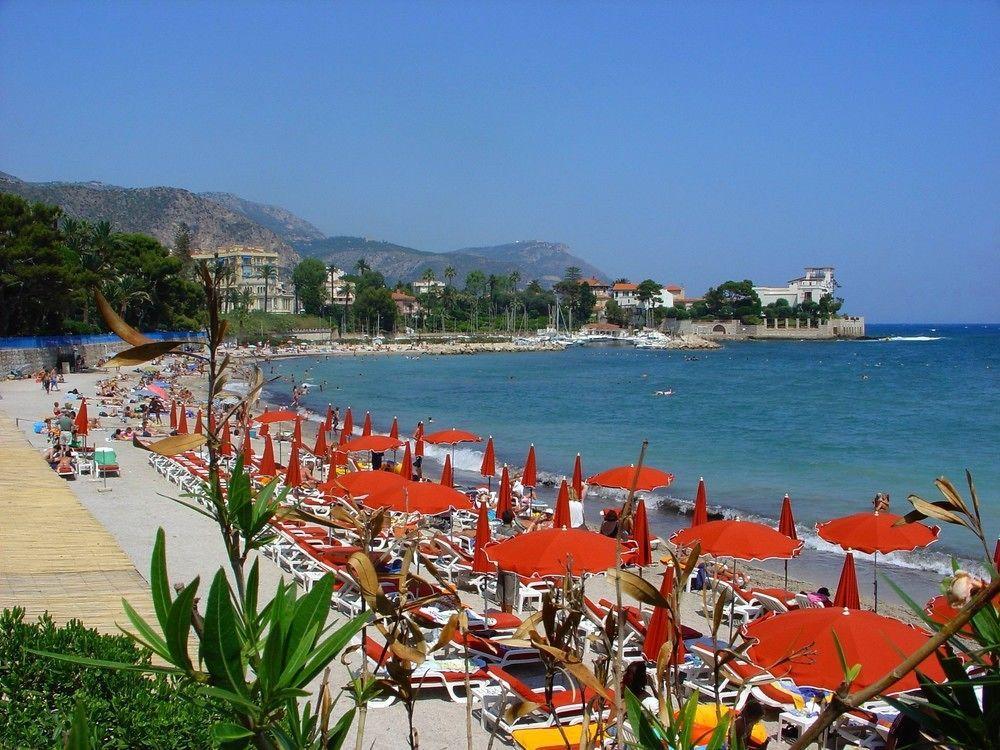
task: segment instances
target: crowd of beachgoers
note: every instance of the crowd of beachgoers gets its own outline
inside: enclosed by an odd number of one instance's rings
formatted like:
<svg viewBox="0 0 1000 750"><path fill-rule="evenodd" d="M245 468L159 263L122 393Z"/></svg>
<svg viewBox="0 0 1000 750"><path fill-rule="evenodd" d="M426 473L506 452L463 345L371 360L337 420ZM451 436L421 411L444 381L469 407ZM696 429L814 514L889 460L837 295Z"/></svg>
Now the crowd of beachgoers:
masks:
<svg viewBox="0 0 1000 750"><path fill-rule="evenodd" d="M793 534L745 521L709 520L701 496L689 528L664 541L650 537L641 492L668 485L673 476L652 467L619 467L585 478L580 470L563 482L553 504L539 500L533 448L522 468L496 467L492 442L487 443L480 481L461 483L446 456L442 466L424 460L424 445L452 446L483 439L462 430L427 431L423 422L404 430L394 421L387 433L374 431L371 416L331 404L325 415L265 406L220 425L224 479L240 459L257 487L275 479L288 491L287 502L328 523L284 519L274 523L275 540L264 552L282 572L308 590L325 573L333 573L338 583L331 605L345 615L360 613L364 596L347 563L353 553L367 548L387 589L402 564L401 540L418 538L420 550L446 580L422 583L420 616L437 635L456 611L465 611L471 628L413 673L423 696L456 703L472 700L484 734L494 731L504 740L529 748L558 722L580 737L585 695L565 675L557 702L518 714L505 711L511 702L529 703L538 698L541 661L538 649L505 643L567 571L585 582L584 613L578 629L591 659L600 657L600 633L611 617L624 621L625 686L655 710L654 673L669 629L662 608L617 602L603 572L614 566L624 494L634 484L640 499L620 551L622 563L667 590L672 576L667 555L700 545L706 554L687 583L678 619L683 639L671 656L682 690L734 712L750 747L784 744L812 722L842 678L829 633L859 632L866 636L850 643L849 661L865 664L859 681L873 681L896 662L888 641L907 653L928 636L923 629L864 607L847 564L836 590L786 581L751 566L754 560L793 558L802 547ZM220 423L235 394L207 405L202 367L169 356L139 369L106 372L90 378L91 390L58 377L51 413L37 414L34 431L49 438L44 457L66 479L114 477L122 472L115 450L140 452L163 436L202 433ZM839 720L838 735L875 748L907 730L906 719L885 702L877 701ZM194 498L203 493L210 468L203 447L167 457L150 451L144 464ZM391 520L376 540L364 542L350 523L335 523L339 509L355 512L360 508L384 508ZM369 633L359 652L375 675L385 671L386 645ZM745 639L756 643L745 655L716 669L719 650ZM710 621L717 600L722 599L725 626L713 639ZM601 522L588 529L584 506L602 504ZM800 664L787 656L811 643L814 652ZM51 397L53 384L46 374L35 381ZM913 675L900 681L893 690L914 690ZM888 521L887 509L876 507L868 515ZM370 704L380 708L395 702L389 695ZM704 718L709 730L718 714Z"/></svg>

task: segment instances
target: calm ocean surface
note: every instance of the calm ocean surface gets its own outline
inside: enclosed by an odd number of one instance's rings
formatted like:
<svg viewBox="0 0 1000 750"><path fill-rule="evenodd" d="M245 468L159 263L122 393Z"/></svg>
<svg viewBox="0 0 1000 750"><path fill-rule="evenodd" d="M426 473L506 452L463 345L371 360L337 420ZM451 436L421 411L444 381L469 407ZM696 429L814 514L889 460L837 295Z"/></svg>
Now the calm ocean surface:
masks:
<svg viewBox="0 0 1000 750"><path fill-rule="evenodd" d="M908 511L907 494L915 492L937 500L934 477L944 474L966 491L963 471L972 469L992 537L1000 530L1000 382L1000 325L877 326L868 332L881 340L850 342L745 342L708 352L638 350L622 346L576 348L552 353L404 358L380 356L285 359L274 370L288 379L271 388L271 397L286 401L292 382L326 383L323 392L312 389L306 406L322 413L328 401L353 408L358 425L369 408L377 431L387 431L394 414L408 434L418 419L431 420L428 430L458 427L494 437L499 461L521 466L530 442L535 443L540 471L558 476L571 472L575 453L582 452L585 474L636 461L643 439L649 439L647 464L675 473L675 484L658 496L659 508L651 520L661 536L687 522L675 512L693 499L699 476L706 478L710 505L743 517L777 518L783 493L791 495L796 519L809 548L823 550L829 547L812 533L814 522L867 509L876 490L890 493L894 512ZM975 554L970 535L945 527L941 541L926 553L888 559L901 566L944 571L949 553ZM481 446L456 451L457 467L478 471ZM601 502L588 503L588 515L595 518ZM672 388L674 396L657 398L653 392Z"/></svg>

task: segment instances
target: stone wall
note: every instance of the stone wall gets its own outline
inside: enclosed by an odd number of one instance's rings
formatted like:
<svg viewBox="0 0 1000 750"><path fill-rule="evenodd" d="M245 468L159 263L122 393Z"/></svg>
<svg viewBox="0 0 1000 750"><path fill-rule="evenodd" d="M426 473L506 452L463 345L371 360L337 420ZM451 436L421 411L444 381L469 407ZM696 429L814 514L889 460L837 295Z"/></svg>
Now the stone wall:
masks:
<svg viewBox="0 0 1000 750"><path fill-rule="evenodd" d="M677 335L691 334L711 339L737 340L756 339L801 340L827 340L839 338L861 338L865 336L865 321L863 317L849 317L822 321L815 321L810 325L793 320L781 322L786 325L777 326L776 321L770 320L769 324L757 325L744 325L738 321L689 321L665 320L662 328L665 332Z"/></svg>
<svg viewBox="0 0 1000 750"><path fill-rule="evenodd" d="M26 367L33 372L43 368L50 369L61 359L65 360L72 359L75 351L83 355L85 364L92 367L100 358L112 356L130 346L122 341L117 343L83 344L72 347L57 346L27 349L23 348L0 349L0 376L6 376L13 370L20 370Z"/></svg>

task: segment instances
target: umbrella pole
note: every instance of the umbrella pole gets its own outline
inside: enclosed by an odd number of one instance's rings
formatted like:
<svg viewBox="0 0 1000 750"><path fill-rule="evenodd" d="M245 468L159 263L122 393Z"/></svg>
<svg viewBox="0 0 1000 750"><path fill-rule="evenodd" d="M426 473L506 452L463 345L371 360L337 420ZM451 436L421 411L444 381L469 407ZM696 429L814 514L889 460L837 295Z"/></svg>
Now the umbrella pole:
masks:
<svg viewBox="0 0 1000 750"><path fill-rule="evenodd" d="M877 550L874 554L874 577L873 581L874 585L874 610L877 614L878 608L878 587L877 564L877 557L878 553Z"/></svg>
<svg viewBox="0 0 1000 750"><path fill-rule="evenodd" d="M733 574L731 582L730 612L729 633L729 644L731 647L733 640L733 622L735 606L735 602L737 579L737 563L736 558L733 558Z"/></svg>
<svg viewBox="0 0 1000 750"><path fill-rule="evenodd" d="M788 561L787 558L784 562L784 587L787 592L788 586Z"/></svg>

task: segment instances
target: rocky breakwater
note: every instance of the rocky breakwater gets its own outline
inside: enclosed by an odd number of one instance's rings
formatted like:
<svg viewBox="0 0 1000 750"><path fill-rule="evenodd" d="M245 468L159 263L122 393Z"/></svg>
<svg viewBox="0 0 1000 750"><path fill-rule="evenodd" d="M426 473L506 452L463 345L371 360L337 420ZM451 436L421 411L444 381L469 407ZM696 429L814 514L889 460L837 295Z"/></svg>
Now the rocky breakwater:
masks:
<svg viewBox="0 0 1000 750"><path fill-rule="evenodd" d="M670 340L664 344L664 348L673 349L718 349L723 348L721 344L715 341L693 334L682 334L670 338Z"/></svg>
<svg viewBox="0 0 1000 750"><path fill-rule="evenodd" d="M419 347L420 352L433 355L463 355L485 353L509 353L551 351L560 351L565 349L565 345L557 342L546 342L542 341L527 343L503 342L471 342L454 341L440 343L424 344Z"/></svg>

